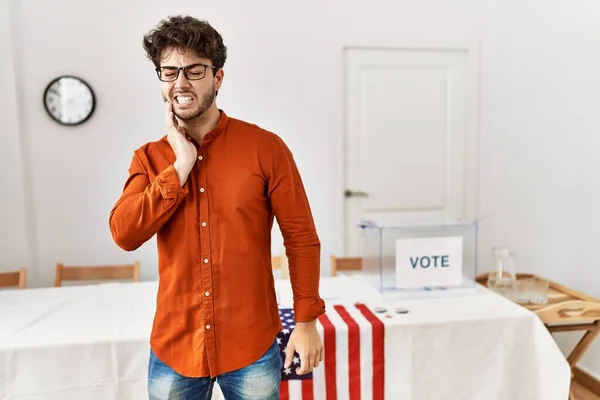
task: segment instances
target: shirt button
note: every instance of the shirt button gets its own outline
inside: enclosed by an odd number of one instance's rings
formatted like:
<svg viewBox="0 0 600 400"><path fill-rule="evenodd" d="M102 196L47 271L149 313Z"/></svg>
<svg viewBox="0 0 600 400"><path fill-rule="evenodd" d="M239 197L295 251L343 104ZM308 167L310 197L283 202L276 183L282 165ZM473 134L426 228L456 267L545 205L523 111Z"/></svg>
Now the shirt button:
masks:
<svg viewBox="0 0 600 400"><path fill-rule="evenodd" d="M210 261L208 259L204 259L204 263L206 264Z"/></svg>
<svg viewBox="0 0 600 400"><path fill-rule="evenodd" d="M198 160L202 160L204 158L201 156L202 155L198 156Z"/></svg>
<svg viewBox="0 0 600 400"><path fill-rule="evenodd" d="M202 226L205 227L207 226L207 223L206 222L202 222Z"/></svg>
<svg viewBox="0 0 600 400"><path fill-rule="evenodd" d="M200 188L200 192L204 193L203 192L206 190L204 188Z"/></svg>
<svg viewBox="0 0 600 400"><path fill-rule="evenodd" d="M206 329L210 329L210 325L206 325Z"/></svg>
<svg viewBox="0 0 600 400"><path fill-rule="evenodd" d="M207 291L205 293L206 298L207 297L211 294Z"/></svg>

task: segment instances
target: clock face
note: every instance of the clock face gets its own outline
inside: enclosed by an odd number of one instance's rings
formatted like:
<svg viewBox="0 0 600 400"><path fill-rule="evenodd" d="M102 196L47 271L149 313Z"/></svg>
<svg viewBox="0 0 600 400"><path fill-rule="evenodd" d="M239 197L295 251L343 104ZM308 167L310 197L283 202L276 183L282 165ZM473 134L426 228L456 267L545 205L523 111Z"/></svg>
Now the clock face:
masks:
<svg viewBox="0 0 600 400"><path fill-rule="evenodd" d="M47 87L44 94L44 104L47 112L55 121L64 125L77 125L82 123L88 119L93 113L95 106L95 97L93 92L89 85L80 78L69 76L62 76L52 81Z"/></svg>

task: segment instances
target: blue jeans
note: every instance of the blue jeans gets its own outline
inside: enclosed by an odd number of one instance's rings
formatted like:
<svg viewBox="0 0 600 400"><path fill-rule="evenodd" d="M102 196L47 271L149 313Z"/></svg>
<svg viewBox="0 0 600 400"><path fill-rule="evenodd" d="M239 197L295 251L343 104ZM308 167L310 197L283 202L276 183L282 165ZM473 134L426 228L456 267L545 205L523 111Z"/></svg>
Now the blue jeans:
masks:
<svg viewBox="0 0 600 400"><path fill-rule="evenodd" d="M278 400L281 377L281 371L283 363L276 340L273 345L259 360L247 367L219 375L216 379L226 400ZM211 399L214 382L210 377L196 378L191 378L180 375L157 358L151 350L148 374L148 391L150 400L198 400Z"/></svg>

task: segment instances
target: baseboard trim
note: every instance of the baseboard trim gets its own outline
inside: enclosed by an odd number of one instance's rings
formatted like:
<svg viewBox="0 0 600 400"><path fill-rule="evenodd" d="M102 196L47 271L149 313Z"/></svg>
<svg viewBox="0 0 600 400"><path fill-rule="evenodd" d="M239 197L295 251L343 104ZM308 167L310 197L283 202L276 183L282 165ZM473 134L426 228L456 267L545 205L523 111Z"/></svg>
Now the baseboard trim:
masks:
<svg viewBox="0 0 600 400"><path fill-rule="evenodd" d="M576 380L595 394L600 395L600 379L592 374L579 367L575 367L573 370L575 380Z"/></svg>

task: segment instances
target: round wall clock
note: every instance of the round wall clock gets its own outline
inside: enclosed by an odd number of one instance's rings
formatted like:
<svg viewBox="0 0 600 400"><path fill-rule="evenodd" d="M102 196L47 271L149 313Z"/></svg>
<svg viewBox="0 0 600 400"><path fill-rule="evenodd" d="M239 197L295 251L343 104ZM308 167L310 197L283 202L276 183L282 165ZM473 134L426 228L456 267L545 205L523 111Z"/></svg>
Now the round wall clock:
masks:
<svg viewBox="0 0 600 400"><path fill-rule="evenodd" d="M82 79L74 76L65 75L58 77L49 83L45 90L43 98L44 106L47 112L52 119L61 124L71 126L81 124L90 118L95 108L95 95L89 84Z"/></svg>

